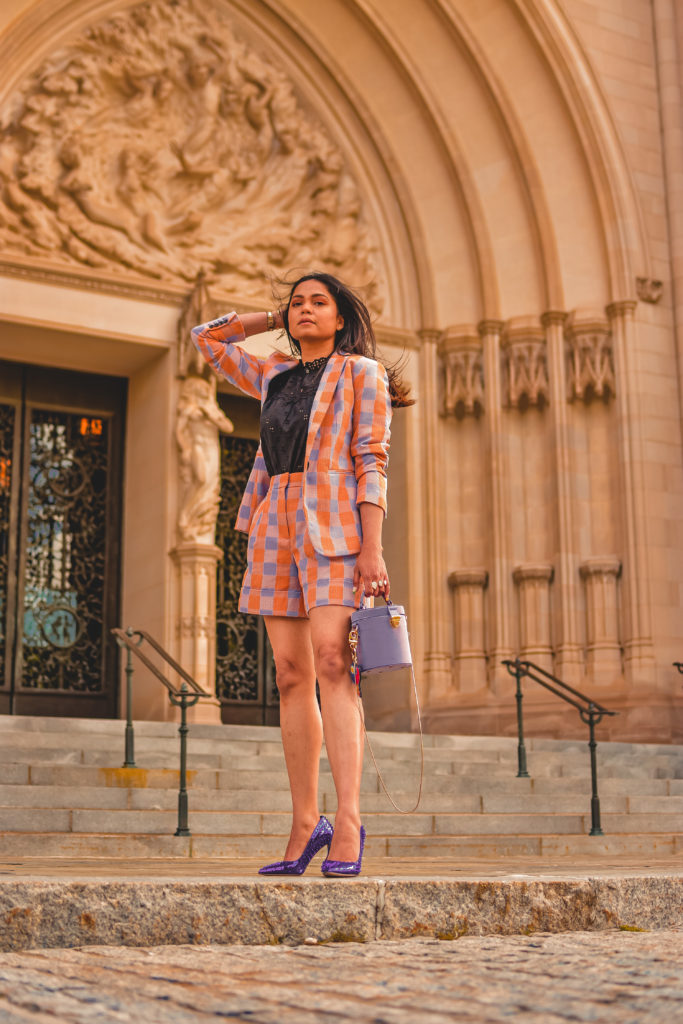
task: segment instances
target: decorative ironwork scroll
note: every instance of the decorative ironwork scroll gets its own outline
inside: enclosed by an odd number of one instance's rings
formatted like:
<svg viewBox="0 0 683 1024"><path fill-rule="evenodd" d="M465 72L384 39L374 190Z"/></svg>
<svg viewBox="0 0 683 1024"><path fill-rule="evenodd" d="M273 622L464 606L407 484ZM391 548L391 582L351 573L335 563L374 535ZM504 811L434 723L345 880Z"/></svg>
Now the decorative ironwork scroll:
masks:
<svg viewBox="0 0 683 1024"><path fill-rule="evenodd" d="M13 455L16 412L14 406L2 404L0 408L0 687L5 686L6 668L7 661L6 657L8 602L9 554L10 544L10 504L13 474Z"/></svg>
<svg viewBox="0 0 683 1024"><path fill-rule="evenodd" d="M220 438L221 450L221 500L216 529L216 544L224 551L224 558L218 567L216 613L216 695L224 702L262 704L265 696L267 704L277 704L277 693L262 622L259 616L242 614L238 610L239 594L246 565L247 536L233 529L238 509L258 446L256 441L222 434Z"/></svg>
<svg viewBox="0 0 683 1024"><path fill-rule="evenodd" d="M107 418L34 409L31 414L28 439L29 449L28 508L21 637L21 690L44 690L98 693L103 687L105 568L109 471L109 424Z"/></svg>

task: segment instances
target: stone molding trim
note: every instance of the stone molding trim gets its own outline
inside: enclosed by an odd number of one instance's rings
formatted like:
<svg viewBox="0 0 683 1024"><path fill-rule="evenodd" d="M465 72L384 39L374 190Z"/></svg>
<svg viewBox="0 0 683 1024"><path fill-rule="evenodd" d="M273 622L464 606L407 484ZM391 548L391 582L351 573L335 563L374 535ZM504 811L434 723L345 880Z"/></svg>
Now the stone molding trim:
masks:
<svg viewBox="0 0 683 1024"><path fill-rule="evenodd" d="M569 401L579 401L590 402L594 397L607 401L616 395L615 373L611 331L608 319L601 313L577 310L570 314L565 325L565 334Z"/></svg>
<svg viewBox="0 0 683 1024"><path fill-rule="evenodd" d="M579 569L580 576L584 580L596 576L610 578L612 577L616 578L620 575L622 566L620 559L615 556L603 556L601 557L593 557L585 560L580 564Z"/></svg>
<svg viewBox="0 0 683 1024"><path fill-rule="evenodd" d="M541 581L552 582L554 574L554 567L548 563L524 563L514 567L512 571L513 581L518 585L524 582L539 580Z"/></svg>
<svg viewBox="0 0 683 1024"><path fill-rule="evenodd" d="M455 570L450 573L448 577L449 586L453 589L463 586L477 586L483 589L488 585L488 570L481 568L463 568L465 569Z"/></svg>
<svg viewBox="0 0 683 1024"><path fill-rule="evenodd" d="M226 9L204 0L149 0L98 21L47 57L24 80L0 111L0 144L3 150L3 187L0 199L0 245L6 255L42 258L67 267L128 274L165 285L191 284L202 266L221 289L254 297L263 294L265 274L313 264L334 271L339 268L365 291L365 297L376 311L381 307L375 267L376 251L361 195L338 145L302 101L276 59L236 33Z"/></svg>
<svg viewBox="0 0 683 1024"><path fill-rule="evenodd" d="M438 349L443 371L443 390L442 415L462 419L468 414L479 418L484 408L484 389L483 346L476 327L472 325L458 325L447 328L442 334L438 344Z"/></svg>
<svg viewBox="0 0 683 1024"><path fill-rule="evenodd" d="M532 317L520 317L509 320L504 327L501 337L501 350L503 361L503 400L505 406L522 410L532 406L542 409L549 403L549 385L545 333L536 319Z"/></svg>
<svg viewBox="0 0 683 1024"><path fill-rule="evenodd" d="M664 285L662 281L648 277L636 277L636 286L638 298L642 301L654 304L658 303L662 296Z"/></svg>

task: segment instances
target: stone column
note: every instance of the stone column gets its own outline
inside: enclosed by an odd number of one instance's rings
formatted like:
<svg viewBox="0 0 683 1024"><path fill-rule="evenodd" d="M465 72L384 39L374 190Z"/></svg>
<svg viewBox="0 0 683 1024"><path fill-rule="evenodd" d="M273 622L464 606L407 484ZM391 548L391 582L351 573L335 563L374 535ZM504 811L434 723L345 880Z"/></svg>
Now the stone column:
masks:
<svg viewBox="0 0 683 1024"><path fill-rule="evenodd" d="M587 649L587 671L596 685L608 685L618 680L622 674L621 651L619 641L617 581L622 566L617 557L596 558L586 559L580 566L580 574L585 586Z"/></svg>
<svg viewBox="0 0 683 1024"><path fill-rule="evenodd" d="M216 634L216 566L223 556L221 549L215 545L198 542L182 542L171 553L176 567L177 577L176 637L177 647L177 660L199 685L209 693L215 694ZM188 714L192 720L200 722L221 723L220 705L203 699Z"/></svg>
<svg viewBox="0 0 683 1024"><path fill-rule="evenodd" d="M483 345L485 389L486 387L485 415L489 478L491 482L491 580L489 604L489 620L490 686L494 693L508 694L510 677L502 661L513 656L511 601L509 540L506 524L510 513L506 484L507 464L504 432L502 424L502 401L500 339L503 323L496 320L485 320L478 325Z"/></svg>
<svg viewBox="0 0 683 1024"><path fill-rule="evenodd" d="M566 383L564 326L566 314L559 311L549 311L540 318L546 331L546 339L550 392L550 411L552 422L552 441L555 469L557 508L556 532L557 540L555 593L557 600L557 632L555 674L564 681L572 685L578 684L583 665L583 651L580 639L578 608L579 604L578 577L576 571L577 558L573 515Z"/></svg>
<svg viewBox="0 0 683 1024"><path fill-rule="evenodd" d="M448 618L448 591L445 571L445 533L443 492L441 481L445 468L442 463L442 452L439 442L438 349L439 331L426 329L419 332L423 343L421 352L423 413L424 419L424 454L422 466L423 478L425 536L426 611L425 675L428 705L447 704L452 696L452 664L450 644L450 624Z"/></svg>
<svg viewBox="0 0 683 1024"><path fill-rule="evenodd" d="M513 578L518 590L519 615L520 619L520 657L533 662L549 672L553 672L553 653L551 641L550 586L553 576L553 565L542 563L527 563L516 566L513 571Z"/></svg>
<svg viewBox="0 0 683 1024"><path fill-rule="evenodd" d="M668 214L672 277L671 281L678 359L679 393L683 395L683 172L683 42L683 11L679 0L653 0L652 8L655 33L657 68L659 84L663 160L666 185L666 203ZM646 282L651 285L658 285L661 292L661 282ZM649 301L655 301L656 291Z"/></svg>
<svg viewBox="0 0 683 1024"><path fill-rule="evenodd" d="M485 569L470 568L452 571L448 578L454 597L455 671L457 689L462 693L470 693L486 688L486 660L484 618L484 592L488 579L488 574Z"/></svg>
<svg viewBox="0 0 683 1024"><path fill-rule="evenodd" d="M625 541L622 590L624 613L624 670L628 682L654 683L654 655L651 631L651 606L648 569L644 469L640 406L638 398L639 389L634 312L637 304L634 299L611 304L606 310L612 324L619 440L619 458L623 491L622 496Z"/></svg>

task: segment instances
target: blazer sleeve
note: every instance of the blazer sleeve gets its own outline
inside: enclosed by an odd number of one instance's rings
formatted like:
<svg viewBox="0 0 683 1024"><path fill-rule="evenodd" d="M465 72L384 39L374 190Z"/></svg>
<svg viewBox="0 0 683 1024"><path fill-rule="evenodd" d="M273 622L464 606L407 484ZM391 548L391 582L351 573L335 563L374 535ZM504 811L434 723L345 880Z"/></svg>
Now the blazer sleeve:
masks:
<svg viewBox="0 0 683 1024"><path fill-rule="evenodd" d="M226 378L236 387L251 397L260 399L263 372L266 361L244 351L238 344L245 339L244 328L236 312L232 312L215 320L192 328L191 335L195 345L204 358L216 372Z"/></svg>
<svg viewBox="0 0 683 1024"><path fill-rule="evenodd" d="M368 502L380 506L387 513L386 486L392 409L390 398L388 377L383 367L372 359L358 360L354 368L354 402L351 450L357 484L357 504Z"/></svg>

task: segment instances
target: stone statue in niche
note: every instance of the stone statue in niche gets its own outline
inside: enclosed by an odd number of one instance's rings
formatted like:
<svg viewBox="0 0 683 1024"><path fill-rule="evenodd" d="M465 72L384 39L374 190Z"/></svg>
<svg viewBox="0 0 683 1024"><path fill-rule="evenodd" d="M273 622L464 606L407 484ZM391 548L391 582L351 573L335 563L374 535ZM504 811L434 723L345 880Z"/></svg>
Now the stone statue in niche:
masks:
<svg viewBox="0 0 683 1024"><path fill-rule="evenodd" d="M231 421L222 411L217 402L215 381L192 375L183 380L177 409L176 436L180 456L181 498L178 520L178 531L181 542L213 543L220 498L220 455L219 432L231 433L234 429Z"/></svg>
<svg viewBox="0 0 683 1024"><path fill-rule="evenodd" d="M341 153L312 112L302 104L285 74L260 40L257 49L236 34L226 13L209 0L150 0L100 22L44 61L0 110L0 243L6 253L45 257L70 265L116 270L174 284L193 282L200 268L225 291L262 298L264 275L303 266L344 267L344 275L366 290L375 312L382 306L376 288L375 256L360 196Z"/></svg>

